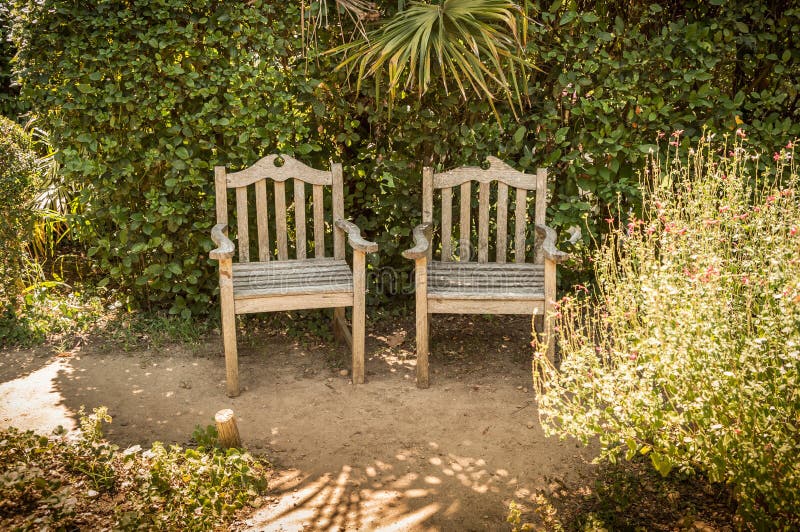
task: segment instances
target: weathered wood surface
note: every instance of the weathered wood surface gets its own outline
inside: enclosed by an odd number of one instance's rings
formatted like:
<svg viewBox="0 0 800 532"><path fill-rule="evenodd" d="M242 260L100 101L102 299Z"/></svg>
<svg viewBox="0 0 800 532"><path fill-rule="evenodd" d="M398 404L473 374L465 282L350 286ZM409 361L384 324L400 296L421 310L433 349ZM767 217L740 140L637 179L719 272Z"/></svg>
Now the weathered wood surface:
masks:
<svg viewBox="0 0 800 532"><path fill-rule="evenodd" d="M217 166L214 168L215 172L215 193L216 223L218 224L228 224L227 195L227 189L226 168L223 166Z"/></svg>
<svg viewBox="0 0 800 532"><path fill-rule="evenodd" d="M294 179L294 200L296 247L296 259L306 259L306 224L305 201L305 185L300 179Z"/></svg>
<svg viewBox="0 0 800 532"><path fill-rule="evenodd" d="M324 204L323 187L320 185L314 185L312 191L313 216L314 220L314 252L315 258L323 258L325 255L325 242Z"/></svg>
<svg viewBox="0 0 800 532"><path fill-rule="evenodd" d="M501 181L498 185L497 204L496 227L496 263L506 263L507 234L507 230L508 186Z"/></svg>
<svg viewBox="0 0 800 532"><path fill-rule="evenodd" d="M552 315L556 296L556 263L565 260L567 255L557 250L555 232L544 225L547 202L547 171L541 168L533 175L520 172L494 157L488 157L489 168L464 167L436 174L429 167L423 170L423 223L413 229L415 247L403 252L404 257L415 261L416 304L417 384L421 387L428 387L428 365L430 315L436 313L523 314L546 315L545 338L548 343L547 355L551 360L554 352ZM430 260L434 247L431 237L433 232L432 217L433 191L441 188L441 260ZM459 261L452 261L453 220L452 207L453 187L459 187ZM489 244L491 186L495 181L497 185L495 262L490 262ZM472 257L472 181L478 182L477 245L476 257ZM507 262L509 239L509 187L514 188L514 263ZM535 227L534 264L527 262L527 238ZM528 211L528 191L535 191L534 214L530 217Z"/></svg>
<svg viewBox="0 0 800 532"><path fill-rule="evenodd" d="M227 257L219 260L219 276L221 320L226 371L226 390L229 397L239 396L238 363L238 354L236 340L235 309L235 302L233 294L233 276L231 258Z"/></svg>
<svg viewBox="0 0 800 532"><path fill-rule="evenodd" d="M461 291L464 295L485 293L494 297L518 297L520 293L527 297L543 296L544 267L532 264L523 264L517 265L507 264L503 265L492 263L485 264L479 263L449 263L432 261L428 265L428 292L439 294L457 294Z"/></svg>
<svg viewBox="0 0 800 532"><path fill-rule="evenodd" d="M413 230L413 236L415 243L415 247L414 247L402 252L402 256L408 259L415 260L424 257L426 258L431 245L431 239L432 223L424 223L417 226Z"/></svg>
<svg viewBox="0 0 800 532"><path fill-rule="evenodd" d="M264 262L270 260L269 236L268 223L268 217L269 213L267 203L266 181L260 180L255 183L256 207L257 217L258 239L259 261Z"/></svg>
<svg viewBox="0 0 800 532"><path fill-rule="evenodd" d="M429 317L427 283L427 257L424 255L415 260L416 336L417 357L416 376L416 382L418 387L426 389L429 385L429 365L428 361L429 345Z"/></svg>
<svg viewBox="0 0 800 532"><path fill-rule="evenodd" d="M288 260L288 243L285 183L277 181L274 185L274 200L276 216L276 237L278 249L278 260L283 261Z"/></svg>
<svg viewBox="0 0 800 532"><path fill-rule="evenodd" d="M335 222L336 227L347 233L349 245L355 250L369 253L378 251L378 246L376 243L365 240L361 235L361 231L356 224L344 219L336 219Z"/></svg>
<svg viewBox="0 0 800 532"><path fill-rule="evenodd" d="M334 249L334 257L337 259L345 259L345 231L339 228L335 224L335 220L340 219L344 219L343 172L341 164L332 164L331 172L333 185L332 188L332 205L334 225L333 233Z"/></svg>
<svg viewBox="0 0 800 532"><path fill-rule="evenodd" d="M527 216L527 195L525 189L517 189L515 201L515 263L525 263Z"/></svg>
<svg viewBox="0 0 800 532"><path fill-rule="evenodd" d="M485 170L479 167L462 167L434 175L433 181L435 189L458 186L467 182L474 181L480 183L489 183L493 181L500 181L512 187L528 190L536 190L535 176L516 170L496 157L490 156L486 158L490 166Z"/></svg>
<svg viewBox="0 0 800 532"><path fill-rule="evenodd" d="M463 262L471 260L471 248L470 244L471 240L471 190L470 181L460 184L461 195L460 193L459 246L459 260Z"/></svg>
<svg viewBox="0 0 800 532"><path fill-rule="evenodd" d="M227 228L227 223L219 223L212 227L211 235L212 241L219 247L209 252L209 257L214 260L229 259L232 257L235 251L235 247L232 241L226 236Z"/></svg>
<svg viewBox="0 0 800 532"><path fill-rule="evenodd" d="M233 277L234 295L235 299L257 298L275 295L333 293L353 293L353 274L345 261L326 261L321 265L313 264L324 260L308 259L292 261L274 261L262 263L233 264ZM262 268L251 268L257 264L261 264Z"/></svg>
<svg viewBox="0 0 800 532"><path fill-rule="evenodd" d="M556 248L556 244L557 238L555 230L544 225L537 224L535 228L542 252L545 259L553 261L557 263L561 263L569 258L569 254L562 252Z"/></svg>
<svg viewBox="0 0 800 532"><path fill-rule="evenodd" d="M544 225L547 206L547 170L540 168L536 174L536 190L534 220L535 225ZM543 264L543 259L540 246L541 240L537 233L534 260L538 264Z"/></svg>
<svg viewBox="0 0 800 532"><path fill-rule="evenodd" d="M238 448L242 447L242 443L236 422L234 412L230 409L219 410L215 415L215 421L218 437L218 443L223 449L234 448Z"/></svg>
<svg viewBox="0 0 800 532"><path fill-rule="evenodd" d="M244 187L236 188L237 222L237 242L239 250L239 258L240 262L249 262L249 242L248 213L247 204L248 200L247 195L247 189Z"/></svg>
<svg viewBox="0 0 800 532"><path fill-rule="evenodd" d="M309 309L334 308L353 306L353 293L338 292L336 293L300 294L282 295L275 295L270 297L241 299L236 301L235 313L240 314Z"/></svg>
<svg viewBox="0 0 800 532"><path fill-rule="evenodd" d="M441 228L441 238L442 242L441 261L452 261L452 188L447 187L442 189L441 194L442 221Z"/></svg>
<svg viewBox="0 0 800 532"><path fill-rule="evenodd" d="M544 302L540 299L498 300L491 299L467 298L460 299L443 297L429 293L427 300L427 313L462 314L501 314L506 315L533 314L537 312L543 312Z"/></svg>
<svg viewBox="0 0 800 532"><path fill-rule="evenodd" d="M488 244L489 222L489 183L481 182L479 186L479 207L478 230L478 262L485 263L488 261Z"/></svg>
<svg viewBox="0 0 800 532"><path fill-rule="evenodd" d="M366 286L366 253L377 251L378 245L363 238L358 227L344 218L344 198L342 165L333 163L329 172L313 169L286 155L268 155L249 168L239 172L227 173L225 167L215 167L216 214L217 224L213 227L211 236L217 246L208 256L219 261L220 298L228 396L239 395L239 382L235 318L237 314L317 308L334 308L334 327L337 337L344 339L352 349L353 383L364 383L365 296ZM251 262L250 251L248 188L252 183L254 191L258 250L258 262ZM333 232L334 257L325 257L325 229L324 186L331 186L333 212L328 219ZM294 243L294 260L290 259L286 188L285 181L293 179ZM234 188L237 226L237 246L228 236L228 188ZM306 194L306 184L311 184L314 259L308 257L308 232ZM270 247L270 213L266 180L272 180L274 189L275 250ZM345 262L345 235L354 251L353 270ZM344 311L347 306L353 306L352 334L347 328ZM231 263L238 244L239 263ZM275 166L279 158L283 159L282 166ZM272 260L274 250L278 260Z"/></svg>
<svg viewBox="0 0 800 532"><path fill-rule="evenodd" d="M365 380L365 307L366 280L365 275L365 251L354 246L353 263L353 298L352 329L352 384L363 384ZM351 244L353 239L351 230L350 240ZM376 250L378 245L374 245Z"/></svg>
<svg viewBox="0 0 800 532"><path fill-rule="evenodd" d="M292 177L313 185L332 185L331 172L314 169L298 161L290 156L273 154L262 158L247 169L227 174L227 188L244 187L262 179L269 179L276 182L284 182ZM275 166L280 159L284 160L282 166Z"/></svg>

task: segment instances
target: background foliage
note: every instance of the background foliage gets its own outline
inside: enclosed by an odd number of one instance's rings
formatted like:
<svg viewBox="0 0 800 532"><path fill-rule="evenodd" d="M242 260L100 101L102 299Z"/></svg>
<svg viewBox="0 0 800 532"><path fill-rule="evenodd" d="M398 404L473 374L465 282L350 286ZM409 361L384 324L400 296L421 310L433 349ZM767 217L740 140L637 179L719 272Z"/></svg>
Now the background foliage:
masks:
<svg viewBox="0 0 800 532"><path fill-rule="evenodd" d="M34 197L41 180L37 157L31 137L23 128L11 120L0 115L0 221L0 240L3 250L0 259L0 324L5 317L5 313L14 313L17 298L26 285L27 244L31 241L34 216Z"/></svg>
<svg viewBox="0 0 800 532"><path fill-rule="evenodd" d="M722 133L742 128L753 143L771 151L799 132L800 11L789 2L683 2L633 3L622 9L606 2L526 3L525 59L542 70L529 70L527 99L532 103L516 118L505 102L490 102L433 89L421 97L398 91L392 113L370 77L360 87L336 66L345 56L322 54L355 30L348 17L329 17L308 36L311 21L323 20L312 5L302 25L298 5L266 2L232 3L204 0L189 5L173 0L139 3L97 2L92 11L74 2L18 0L14 14L13 44L20 53L14 66L24 102L34 108L52 134L66 179L81 188L85 212L76 230L103 280L128 291L130 305L165 307L184 315L207 312L216 287L213 264L206 259L213 212L212 165L244 167L268 152L285 151L314 166L326 167L330 158L345 163L347 214L381 245L381 256L370 258L375 273L387 265L406 273L411 268L398 254L409 245L409 229L419 221L421 165L434 164L440 168L477 163L491 153L526 171L549 166L553 193L548 221L557 227L583 226L585 244L605 232L609 208L637 209L639 193L635 175L660 136L682 129L682 136L667 139L687 147L705 128ZM396 2L381 2L382 18L362 21L371 30L398 14ZM371 302L387 302L390 294L373 288ZM430 87L440 87L442 72L432 69Z"/></svg>
<svg viewBox="0 0 800 532"><path fill-rule="evenodd" d="M15 38L20 47L19 74L24 81L23 92L47 121L66 178L79 184L84 216L74 229L102 274L101 286L111 281L129 291L131 303L170 307L173 313L205 312L216 287L206 253L211 247L209 233L213 220L213 195L209 195L213 164L245 165L267 151L311 152L307 106L297 99L312 90L310 80L291 74L299 58L291 24L300 9L255 4L251 6L211 1L190 3L174 1L131 3L121 10L118 2L100 2L91 9L69 2L30 3L17 19Z"/></svg>

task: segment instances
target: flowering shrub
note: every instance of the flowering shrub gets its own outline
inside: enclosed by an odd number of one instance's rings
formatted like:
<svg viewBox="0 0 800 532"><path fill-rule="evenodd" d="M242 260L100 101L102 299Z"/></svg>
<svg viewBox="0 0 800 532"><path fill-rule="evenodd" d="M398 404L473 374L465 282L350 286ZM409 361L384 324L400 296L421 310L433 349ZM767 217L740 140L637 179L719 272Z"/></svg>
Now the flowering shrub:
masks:
<svg viewBox="0 0 800 532"><path fill-rule="evenodd" d="M732 144L703 142L683 161L676 155L663 165L656 160L645 175L643 219L628 214L625 223L611 220L612 231L593 257L597 278L596 291L579 290L576 297L563 298L557 313L557 333L561 348L560 372L538 356L535 364L542 421L549 434L572 435L585 441L598 436L603 448L602 457L613 460L620 456L648 455L654 467L665 476L673 469L704 472L711 481L728 483L738 501L740 515L757 528L800 527L800 345L800 181L791 143L775 151L765 172L759 170L758 157L746 150L746 132L740 131Z"/></svg>

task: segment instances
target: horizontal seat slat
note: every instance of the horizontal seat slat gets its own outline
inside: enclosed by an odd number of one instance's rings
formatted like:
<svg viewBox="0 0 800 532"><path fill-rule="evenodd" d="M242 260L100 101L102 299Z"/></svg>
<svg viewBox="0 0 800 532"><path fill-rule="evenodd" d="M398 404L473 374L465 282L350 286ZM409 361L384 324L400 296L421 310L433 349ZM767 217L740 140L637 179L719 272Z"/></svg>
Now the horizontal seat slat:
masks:
<svg viewBox="0 0 800 532"><path fill-rule="evenodd" d="M430 262L428 268L428 293L430 297L451 299L492 300L504 299L515 300L544 299L544 270L542 266L524 263L470 263L448 262Z"/></svg>
<svg viewBox="0 0 800 532"><path fill-rule="evenodd" d="M234 298L238 300L251 298L268 297L280 295L331 294L348 294L353 292L353 274L344 260L324 259L309 259L305 260L277 261L258 263L233 264L233 284Z"/></svg>
<svg viewBox="0 0 800 532"><path fill-rule="evenodd" d="M500 288L480 288L472 287L450 288L437 288L428 290L429 297L434 297L444 299L456 299L493 300L519 300L544 299L544 290L542 286L537 289L533 288L529 290L516 289L516 290Z"/></svg>
<svg viewBox="0 0 800 532"><path fill-rule="evenodd" d="M346 284L339 284L308 286L282 287L274 288L263 288L241 289L234 288L234 298L237 300L242 299L268 297L268 296L291 295L328 294L353 294L353 286L351 282Z"/></svg>
<svg viewBox="0 0 800 532"><path fill-rule="evenodd" d="M327 266L336 265L343 265L347 268L345 260L338 260L331 258L323 258L319 259L290 260L282 261L257 262L239 263L233 263L234 274L240 271L257 270L257 271L266 270L292 270L305 268L316 269Z"/></svg>
<svg viewBox="0 0 800 532"><path fill-rule="evenodd" d="M429 271L446 272L471 271L499 272L538 271L543 272L545 268L541 265L526 263L487 263L465 262L450 262L430 261L427 266Z"/></svg>

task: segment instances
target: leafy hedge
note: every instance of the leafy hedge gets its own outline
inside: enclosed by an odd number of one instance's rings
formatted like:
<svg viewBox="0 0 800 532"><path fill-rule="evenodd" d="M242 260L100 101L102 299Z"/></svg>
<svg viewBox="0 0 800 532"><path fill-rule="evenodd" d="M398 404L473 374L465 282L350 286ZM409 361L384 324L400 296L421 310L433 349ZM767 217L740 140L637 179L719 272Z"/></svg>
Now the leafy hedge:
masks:
<svg viewBox="0 0 800 532"><path fill-rule="evenodd" d="M527 55L541 70L533 72L528 84L529 108L517 122L509 108L497 101L498 121L486 101L463 102L455 95L433 90L421 98L399 93L392 113L387 112L385 99L375 99L374 80L365 80L360 89L334 68L341 57L319 54L338 44L353 27L321 26L309 37L312 7L302 28L298 6L267 1L241 2L160 0L125 4L102 0L90 11L65 0L16 0L14 38L19 54L16 66L24 100L46 119L68 180L83 187L86 217L79 232L106 279L130 291L131 303L171 307L174 313L207 312L216 287L213 264L206 259L213 213L212 165L244 167L267 152L286 151L315 166L326 166L331 158L345 163L347 211L382 248L372 267L390 266L406 273L411 267L398 253L409 244L409 229L419 221L421 165L429 162L441 167L478 162L488 154L498 155L524 170L548 165L554 185L549 220L556 227L583 226L585 243L604 232L609 205L637 208L639 193L634 176L660 135L683 129L685 142L698 138L704 126L723 134L743 127L752 141L769 151L799 132L800 10L764 2L688 2L634 3L621 10L608 3L528 3ZM396 2L381 2L385 18L397 11Z"/></svg>
<svg viewBox="0 0 800 532"><path fill-rule="evenodd" d="M23 93L47 119L65 175L80 186L86 217L76 231L88 246L88 253L106 275L100 285L111 281L129 290L133 301L146 305L169 305L174 313L205 312L216 287L207 255L213 221L212 167L216 164L245 165L268 151L308 153L312 148L306 107L297 98L312 90L310 81L292 74L299 61L293 20L299 20L298 7L207 1L188 3L175 0L130 3L121 8L118 2L103 0L89 10L73 2L51 1L28 3L26 12L18 11L16 41L21 45L19 74L24 81Z"/></svg>

